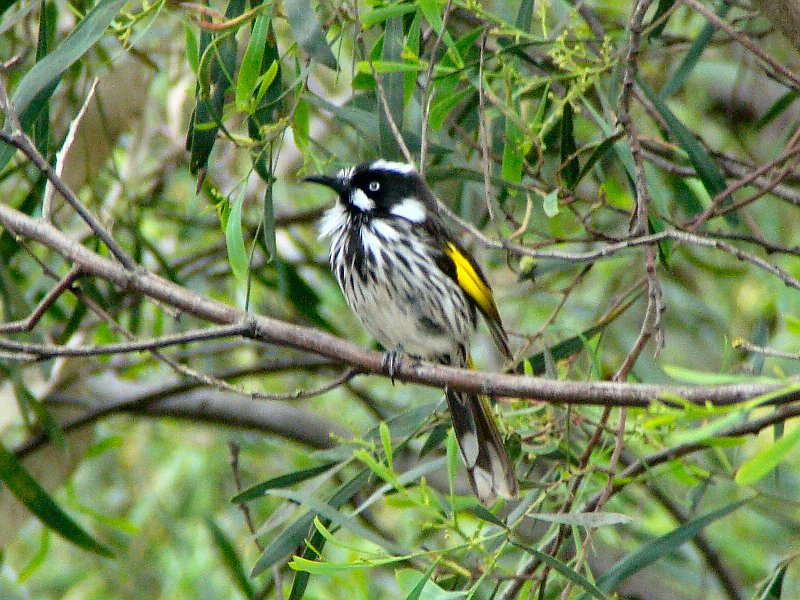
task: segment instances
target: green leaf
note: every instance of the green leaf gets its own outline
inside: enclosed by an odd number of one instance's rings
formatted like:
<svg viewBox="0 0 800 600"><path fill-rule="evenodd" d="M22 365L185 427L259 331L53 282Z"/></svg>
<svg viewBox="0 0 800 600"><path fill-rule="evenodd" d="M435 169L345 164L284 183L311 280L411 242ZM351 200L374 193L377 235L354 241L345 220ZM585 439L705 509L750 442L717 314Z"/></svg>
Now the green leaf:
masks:
<svg viewBox="0 0 800 600"><path fill-rule="evenodd" d="M755 483L777 467L795 447L800 439L800 427L795 427L792 431L784 435L768 447L756 453L743 463L736 472L735 481L741 485L750 485Z"/></svg>
<svg viewBox="0 0 800 600"><path fill-rule="evenodd" d="M188 23L184 22L183 24L186 49L187 60L193 72L197 75L199 67L199 43L193 27Z"/></svg>
<svg viewBox="0 0 800 600"><path fill-rule="evenodd" d="M384 451L387 460L387 464L391 467L393 464L393 457L391 437L388 425L383 420L379 425L379 429L380 437Z"/></svg>
<svg viewBox="0 0 800 600"><path fill-rule="evenodd" d="M522 174L524 158L527 153L523 145L525 142L525 138L524 134L515 123L513 119L505 118L505 131L501 170L501 174L504 179L518 184L522 178Z"/></svg>
<svg viewBox="0 0 800 600"><path fill-rule="evenodd" d="M228 89L234 84L232 78L236 67L237 53L236 38L232 35L221 35L214 38L207 30L202 30L200 39L197 100L187 138L187 147L190 151L190 172L203 174L216 141L218 131L222 124L225 100ZM232 19L241 15L246 7L246 0L230 0L225 13L226 19Z"/></svg>
<svg viewBox="0 0 800 600"><path fill-rule="evenodd" d="M536 558L549 566L576 585L584 589L586 593L599 600L608 600L602 590L579 573L575 572L572 568L555 558L545 553L538 550L521 544L517 542L511 541L514 545L522 549Z"/></svg>
<svg viewBox="0 0 800 600"><path fill-rule="evenodd" d="M438 560L433 562L426 572L422 576L419 581L410 591L404 600L419 600L434 571L438 564ZM398 580L398 585L400 585L399 577L399 571L395 573ZM414 575L418 573L413 570Z"/></svg>
<svg viewBox="0 0 800 600"><path fill-rule="evenodd" d="M368 541L391 552L399 554L407 554L407 552L397 546L361 524L356 517L343 514L335 507L324 501L302 492L275 489L268 492L268 494L286 499L306 507L323 519L326 528L331 523L337 526L346 529L361 539Z"/></svg>
<svg viewBox="0 0 800 600"><path fill-rule="evenodd" d="M671 9L675 2L675 0L659 0L659 1L656 11L647 27L651 26L652 24L656 22ZM668 23L669 19L664 19L661 23L651 30L648 36L649 39L654 39L660 37Z"/></svg>
<svg viewBox="0 0 800 600"><path fill-rule="evenodd" d="M427 65L423 63L418 63L400 62L385 60L372 61L371 66L369 61L357 61L357 70L361 73L372 74L372 68L374 68L376 73L382 74L395 73L416 73L426 69Z"/></svg>
<svg viewBox="0 0 800 600"><path fill-rule="evenodd" d="M317 476L329 470L338 463L333 462L329 462L318 466L288 473L271 479L253 486L243 491L235 496L231 499L231 504L240 504L258 498L265 496L269 490L289 487Z"/></svg>
<svg viewBox="0 0 800 600"><path fill-rule="evenodd" d="M783 316L784 323L788 331L794 335L800 335L800 318L791 315L783 312L782 318Z"/></svg>
<svg viewBox="0 0 800 600"><path fill-rule="evenodd" d="M438 36L441 35L444 29L444 24L442 16L443 12L443 7L438 0L418 0L417 4L425 18ZM443 40L446 46L451 50L450 58L455 61L456 66L463 67L460 54L449 32L445 30L443 34Z"/></svg>
<svg viewBox="0 0 800 600"><path fill-rule="evenodd" d="M26 73L15 90L12 100L15 111L19 117L24 130L28 131L58 84L61 75L85 54L105 33L109 25L128 0L101 0L98 4L91 9L59 46L38 62ZM8 145L0 143L0 171L2 171L16 150Z"/></svg>
<svg viewBox="0 0 800 600"><path fill-rule="evenodd" d="M534 0L521 0L515 23L516 28L527 33L530 32L535 4Z"/></svg>
<svg viewBox="0 0 800 600"><path fill-rule="evenodd" d="M108 547L98 542L67 514L59 506L5 447L0 443L0 481L7 486L10 492L44 524L72 544L104 557L112 557L113 553Z"/></svg>
<svg viewBox="0 0 800 600"><path fill-rule="evenodd" d="M797 90L790 90L784 94L777 100L773 104L758 121L755 126L755 130L760 130L770 123L781 114L797 99L800 94Z"/></svg>
<svg viewBox="0 0 800 600"><path fill-rule="evenodd" d="M429 115L429 125L434 131L438 131L449 114L460 104L467 98L475 95L475 90L470 87L459 90L452 94L435 97Z"/></svg>
<svg viewBox="0 0 800 600"><path fill-rule="evenodd" d="M248 577L238 554L232 542L222 530L214 519L210 517L206 519L206 524L212 536L212 538L221 556L223 563L236 586L245 598L249 599L253 599L256 595L254 586Z"/></svg>
<svg viewBox="0 0 800 600"><path fill-rule="evenodd" d="M459 456L458 445L454 430L450 429L447 440L447 450L446 454L447 460L447 469L450 493L452 497L455 490L455 481Z"/></svg>
<svg viewBox="0 0 800 600"><path fill-rule="evenodd" d="M781 600L785 575L790 561L784 560L779 563L764 583L759 586L752 600Z"/></svg>
<svg viewBox="0 0 800 600"><path fill-rule="evenodd" d="M246 112L250 106L250 100L256 90L258 78L261 74L262 62L265 50L264 46L271 19L268 14L263 13L254 20L251 34L240 67L236 84L235 97L236 109L242 112Z"/></svg>
<svg viewBox="0 0 800 600"><path fill-rule="evenodd" d="M763 377L756 377L752 375L723 373L711 373L673 365L663 365L664 372L672 378L683 382L698 385L711 385L715 386L720 385L752 383L756 382L769 383L777 383L775 379Z"/></svg>
<svg viewBox="0 0 800 600"><path fill-rule="evenodd" d="M586 162L580 170L576 180L576 184L582 180L590 171L596 162L602 158L612 146L616 143L619 138L619 135L615 135L604 138L594 149Z"/></svg>
<svg viewBox="0 0 800 600"><path fill-rule="evenodd" d="M561 123L561 142L560 146L561 174L564 181L571 190L577 182L580 170L580 166L578 158L576 154L576 147L573 130L573 110L570 103L566 103L564 107Z"/></svg>
<svg viewBox="0 0 800 600"><path fill-rule="evenodd" d="M400 71L386 73L382 77L382 85L384 90L389 112L398 129L402 132L404 116L404 74ZM402 54L404 46L403 27L402 17L394 17L386 21L382 48L381 61L385 64L402 64ZM378 102L378 128L381 157L391 160L397 159L402 156L400 148L391 129L383 102ZM375 92L377 97L378 91L377 86Z"/></svg>
<svg viewBox="0 0 800 600"><path fill-rule="evenodd" d="M291 29L293 38L304 51L312 58L318 62L332 69L337 69L337 63L328 43L319 21L317 14L313 8L310 0L293 0L284 4L287 19Z"/></svg>
<svg viewBox="0 0 800 600"><path fill-rule="evenodd" d="M546 195L543 199L543 209L547 217L552 218L556 216L559 212L558 199L558 190L554 189Z"/></svg>
<svg viewBox="0 0 800 600"><path fill-rule="evenodd" d="M726 189L725 181L711 157L697 140L694 135L674 114L669 108L664 100L639 78L637 78L637 83L665 121L671 133L688 156L690 161L707 191L712 198ZM727 213L724 218L732 225L737 225L740 219L733 213ZM731 198L727 197L722 205L730 204Z"/></svg>
<svg viewBox="0 0 800 600"><path fill-rule="evenodd" d="M398 586L406 598L424 600L456 600L464 598L469 594L465 591L448 591L443 589L435 583L430 580L430 575L421 573L412 569L396 570L395 576ZM419 592L416 596L412 595L420 584L422 586Z"/></svg>
<svg viewBox="0 0 800 600"><path fill-rule="evenodd" d="M240 282L247 283L249 262L243 237L242 224L242 210L246 189L246 182L240 186L240 191L236 200L231 206L225 229L225 238L229 264L234 275Z"/></svg>
<svg viewBox="0 0 800 600"><path fill-rule="evenodd" d="M435 426L424 443L422 448L420 451L420 457L422 457L438 447L447 436L449 427L447 425L440 423Z"/></svg>
<svg viewBox="0 0 800 600"><path fill-rule="evenodd" d="M251 577L257 576L270 568L286 557L302 544L308 533L316 515L313 511L309 511L295 521L269 543L255 564L251 573ZM364 469L337 490L328 503L332 508L337 509L350 500L362 489L367 482L370 474L369 470Z"/></svg>
<svg viewBox="0 0 800 600"><path fill-rule="evenodd" d="M579 513L531 513L529 516L535 519L548 522L566 524L594 528L605 526L624 524L633 521L632 517L621 513L601 512Z"/></svg>
<svg viewBox="0 0 800 600"><path fill-rule="evenodd" d="M731 513L750 501L750 497L729 504L686 523L666 534L647 543L615 564L601 577L597 581L597 587L604 591L610 591L616 588L621 582L665 556L675 551L681 546L694 537L707 526Z"/></svg>
<svg viewBox="0 0 800 600"><path fill-rule="evenodd" d="M699 60L701 55L712 38L717 27L708 21L700 33L695 39L686 55L674 74L672 78L661 90L659 94L661 98L666 98L682 87L684 83ZM717 16L724 17L730 9L730 4L727 2L723 2L717 11Z"/></svg>
<svg viewBox="0 0 800 600"><path fill-rule="evenodd" d="M365 29L394 17L399 17L417 10L417 6L413 3L401 3L380 7L364 13L360 14L362 28Z"/></svg>

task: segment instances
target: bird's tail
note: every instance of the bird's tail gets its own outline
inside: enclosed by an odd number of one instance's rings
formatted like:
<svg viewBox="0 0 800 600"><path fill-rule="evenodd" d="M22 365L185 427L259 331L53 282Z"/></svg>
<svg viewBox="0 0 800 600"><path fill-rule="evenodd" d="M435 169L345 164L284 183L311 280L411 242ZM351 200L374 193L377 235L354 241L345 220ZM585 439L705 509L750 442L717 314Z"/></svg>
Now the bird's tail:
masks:
<svg viewBox="0 0 800 600"><path fill-rule="evenodd" d="M467 469L469 479L474 492L482 504L489 505L499 496L505 498L515 498L518 493L518 483L509 457L502 440L501 435L493 416L488 398L474 393L446 390L446 395L460 451Z"/></svg>

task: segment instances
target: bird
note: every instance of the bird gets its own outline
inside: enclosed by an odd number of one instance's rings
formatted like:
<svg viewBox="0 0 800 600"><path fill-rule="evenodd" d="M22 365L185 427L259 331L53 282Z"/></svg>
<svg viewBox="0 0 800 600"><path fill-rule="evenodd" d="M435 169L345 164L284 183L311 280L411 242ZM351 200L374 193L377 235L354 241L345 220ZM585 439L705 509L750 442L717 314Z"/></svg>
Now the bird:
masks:
<svg viewBox="0 0 800 600"><path fill-rule="evenodd" d="M384 363L393 381L395 368L404 357L464 368L474 368L470 352L470 342L477 328L478 314L486 321L494 343L505 360L513 361L508 339L488 281L475 259L448 231L438 209L436 198L413 165L381 159L342 169L335 176L315 175L304 178L305 182L326 186L337 193L335 204L325 212L321 220L320 237L330 239L330 267L349 306L366 329L386 350ZM473 490L481 504L489 506L499 497L512 499L518 495L518 482L487 396L444 388L458 446Z"/></svg>

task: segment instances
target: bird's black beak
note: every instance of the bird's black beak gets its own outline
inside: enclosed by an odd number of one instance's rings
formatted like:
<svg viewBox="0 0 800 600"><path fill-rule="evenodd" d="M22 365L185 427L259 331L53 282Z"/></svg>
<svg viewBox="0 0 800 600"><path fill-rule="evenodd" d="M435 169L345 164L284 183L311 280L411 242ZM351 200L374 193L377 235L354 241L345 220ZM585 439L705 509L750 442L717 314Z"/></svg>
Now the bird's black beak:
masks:
<svg viewBox="0 0 800 600"><path fill-rule="evenodd" d="M323 175L315 175L313 176L305 177L302 181L307 182L316 183L330 188L341 195L346 191L345 185L341 178Z"/></svg>

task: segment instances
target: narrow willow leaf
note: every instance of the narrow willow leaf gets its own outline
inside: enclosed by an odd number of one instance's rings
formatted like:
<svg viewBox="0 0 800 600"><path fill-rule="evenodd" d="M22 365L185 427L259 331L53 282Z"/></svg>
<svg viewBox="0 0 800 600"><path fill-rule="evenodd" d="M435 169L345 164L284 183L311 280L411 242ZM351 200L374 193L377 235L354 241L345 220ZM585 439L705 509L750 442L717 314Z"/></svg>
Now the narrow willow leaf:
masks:
<svg viewBox="0 0 800 600"><path fill-rule="evenodd" d="M422 63L417 63L401 62L386 60L379 60L370 62L371 61L357 61L357 70L361 73L372 73L373 67L376 73L382 74L395 73L416 73L425 70L428 64Z"/></svg>
<svg viewBox="0 0 800 600"><path fill-rule="evenodd" d="M254 20L251 34L239 70L235 92L235 102L237 110L243 112L247 111L250 105L250 100L256 90L258 78L261 74L261 70L265 49L265 42L270 23L270 15L263 13Z"/></svg>
<svg viewBox="0 0 800 600"><path fill-rule="evenodd" d="M413 59L419 60L421 28L420 30L421 17L418 11L414 17L409 27L405 43L404 56L409 56ZM407 107L413 96L417 80L417 71L405 72L403 77L404 99L404 107ZM410 5L400 5L404 7Z"/></svg>
<svg viewBox="0 0 800 600"><path fill-rule="evenodd" d="M362 28L365 29L394 17L399 17L417 10L417 6L413 3L403 3L380 7L360 14Z"/></svg>
<svg viewBox="0 0 800 600"><path fill-rule="evenodd" d="M262 228L263 240L268 262L271 262L277 258L276 247L276 223L274 211L273 194L273 185L270 177L264 193L264 199L262 217Z"/></svg>
<svg viewBox="0 0 800 600"><path fill-rule="evenodd" d="M477 94L473 88L469 87L457 91L455 93L434 98L429 115L429 125L435 132L440 129L448 115L460 104L467 98Z"/></svg>
<svg viewBox="0 0 800 600"><path fill-rule="evenodd" d="M741 485L750 485L757 482L777 467L795 447L800 440L800 427L795 427L791 432L785 434L767 448L756 453L742 464L737 471L735 481Z"/></svg>
<svg viewBox="0 0 800 600"><path fill-rule="evenodd" d="M54 37L57 14L54 3L41 0L36 58L37 62L41 61L48 53ZM44 99L40 110L33 124L32 139L38 151L44 156L48 156L50 115L49 99Z"/></svg>
<svg viewBox="0 0 800 600"><path fill-rule="evenodd" d="M455 493L455 483L459 454L457 441L454 430L451 428L448 433L447 443L446 448L447 468L449 487L451 498Z"/></svg>
<svg viewBox="0 0 800 600"><path fill-rule="evenodd" d="M199 63L199 43L193 27L187 23L183 23L187 61L196 76L198 75Z"/></svg>
<svg viewBox="0 0 800 600"><path fill-rule="evenodd" d="M524 134L515 123L513 119L505 118L505 131L501 170L501 174L504 179L511 182L517 183L521 182L524 159L526 152L523 146L525 139ZM519 102L515 108L519 108Z"/></svg>
<svg viewBox="0 0 800 600"><path fill-rule="evenodd" d="M402 71L385 73L382 77L382 84L389 113L398 130L402 131L404 116L404 76ZM381 62L385 64L402 64L402 53L404 46L403 26L402 17L394 17L386 21L381 58ZM401 151L390 125L383 102L379 102L378 125L381 157L391 160L401 158ZM374 93L378 94L380 90L376 89Z"/></svg>
<svg viewBox="0 0 800 600"><path fill-rule="evenodd" d="M284 559L300 545L306 537L314 520L316 513L310 510L285 529L282 533L275 537L264 550L254 566L250 577L255 577ZM349 501L362 489L369 479L370 473L368 469L364 469L337 490L327 503L336 510Z"/></svg>
<svg viewBox="0 0 800 600"><path fill-rule="evenodd" d="M443 10L443 5L436 0L418 0L417 4L429 24L438 36L443 34L443 40L446 46L453 51L451 53L451 58L456 61L456 66L462 67L461 56L452 37L448 31L444 30L444 24L442 16Z"/></svg>
<svg viewBox="0 0 800 600"><path fill-rule="evenodd" d="M534 0L522 0L516 17L515 26L522 31L529 33L531 28L534 7L535 3Z"/></svg>
<svg viewBox="0 0 800 600"><path fill-rule="evenodd" d="M23 504L43 523L70 543L104 557L112 557L113 553L109 548L97 541L66 513L59 506L5 447L0 443L0 480L19 501Z"/></svg>
<svg viewBox="0 0 800 600"><path fill-rule="evenodd" d="M697 174L708 193L712 198L726 189L725 181L713 160L694 135L674 114L663 99L644 83L641 79L637 77L637 83L656 109L660 113L677 142L687 154ZM738 224L739 220L735 213L727 213L724 217L732 225ZM729 196L721 205L730 204L731 200Z"/></svg>
<svg viewBox="0 0 800 600"><path fill-rule="evenodd" d="M607 152L614 144L619 139L619 135L616 135L607 137L595 147L585 164L582 166L576 180L576 184L582 180L590 171L597 161L603 158Z"/></svg>
<svg viewBox="0 0 800 600"><path fill-rule="evenodd" d="M715 385L740 384L757 382L768 383L777 383L776 379L764 377L754 377L753 375L705 372L675 365L664 365L663 369L666 374L676 380L697 385Z"/></svg>
<svg viewBox="0 0 800 600"><path fill-rule="evenodd" d="M423 591L438 564L438 560L433 562L426 572L421 577L418 582L411 590L406 597L405 600L420 600Z"/></svg>
<svg viewBox="0 0 800 600"><path fill-rule="evenodd" d="M671 9L675 2L675 0L659 0L657 8L649 25L648 26L658 21ZM650 31L648 38L653 39L660 37L668 23L669 19L664 19L662 22Z"/></svg>
<svg viewBox="0 0 800 600"><path fill-rule="evenodd" d="M599 600L608 600L607 596L594 584L579 573L576 572L566 564L539 550L515 542L511 542L517 546L552 568L574 584L584 589L586 594Z"/></svg>
<svg viewBox="0 0 800 600"><path fill-rule="evenodd" d="M424 443L422 448L420 451L420 457L424 456L441 445L442 441L446 439L448 432L448 426L440 423L441 424L436 425Z"/></svg>
<svg viewBox="0 0 800 600"><path fill-rule="evenodd" d="M343 514L328 503L303 492L288 490L272 490L268 494L287 499L306 507L323 519L326 527L332 524L345 529L359 538L370 542L390 552L402 555L409 553L361 524L356 517Z"/></svg>
<svg viewBox="0 0 800 600"><path fill-rule="evenodd" d="M385 421L382 421L379 426L379 431L382 444L387 461L387 464L391 467L393 464L393 457L391 435L388 426Z"/></svg>
<svg viewBox="0 0 800 600"><path fill-rule="evenodd" d="M757 590L752 600L781 600L782 596L784 579L789 563L788 559L779 563L770 576Z"/></svg>
<svg viewBox="0 0 800 600"><path fill-rule="evenodd" d="M662 98L666 98L682 87L689 75L696 65L705 49L711 40L717 27L708 21L700 33L695 39L686 55L674 74L672 78L661 90L659 94ZM724 17L730 9L730 4L724 1L720 6L717 12L717 16Z"/></svg>
<svg viewBox="0 0 800 600"><path fill-rule="evenodd" d="M246 573L240 558L232 542L218 524L213 518L206 518L206 525L219 552L223 563L236 586L245 598L252 599L256 596L255 588Z"/></svg>
<svg viewBox="0 0 800 600"><path fill-rule="evenodd" d="M246 284L247 280L249 262L243 237L242 222L242 209L244 201L247 184L242 183L237 199L231 206L225 229L225 235L228 260L232 271L237 280Z"/></svg>
<svg viewBox="0 0 800 600"><path fill-rule="evenodd" d="M21 80L14 93L12 102L24 130L28 131L58 84L62 74L83 56L105 33L110 24L128 0L100 0L57 47L29 70ZM15 152L13 147L0 143L0 170L1 172Z"/></svg>
<svg viewBox="0 0 800 600"><path fill-rule="evenodd" d="M570 104L566 103L564 107L561 123L561 175L568 188L573 188L578 180L578 175L580 171L580 166L578 158L576 154L576 146L574 138L573 123L573 110Z"/></svg>
<svg viewBox="0 0 800 600"><path fill-rule="evenodd" d="M448 591L439 586L434 582L430 580L430 576L426 576L415 570L411 569L403 569L395 572L395 578L402 593L406 594L406 598L415 598L411 595L418 585L422 584L422 588L418 597L422 600L459 600L468 596L468 591Z"/></svg>
<svg viewBox="0 0 800 600"><path fill-rule="evenodd" d="M187 147L190 151L190 173L200 173L199 181L202 182L209 158L216 142L218 130L222 124L226 94L233 84L232 78L236 67L237 53L237 44L234 35L214 37L204 29L201 33L199 54L197 99L190 128L187 134ZM230 0L225 12L226 19L234 19L244 12L246 5L245 0Z"/></svg>
<svg viewBox="0 0 800 600"><path fill-rule="evenodd" d="M694 537L707 526L731 513L750 501L750 497L742 500L733 502L717 510L706 514L684 524L670 532L645 544L615 564L601 577L597 581L597 587L602 590L607 591L613 590L624 580L676 550Z"/></svg>
<svg viewBox="0 0 800 600"><path fill-rule="evenodd" d="M757 131L763 128L784 112L800 95L797 90L790 90L784 94L777 100L773 104L758 121L755 127Z"/></svg>
<svg viewBox="0 0 800 600"><path fill-rule="evenodd" d="M258 498L265 496L269 490L289 487L317 476L329 470L338 463L329 462L318 466L288 473L271 479L251 487L234 496L231 500L231 504L240 504Z"/></svg>
<svg viewBox="0 0 800 600"><path fill-rule="evenodd" d="M633 521L632 517L621 513L601 512L579 513L568 513L564 514L558 513L547 514L543 513L533 513L529 516L535 519L548 522L575 525L594 528L605 526L624 524Z"/></svg>
<svg viewBox="0 0 800 600"><path fill-rule="evenodd" d="M304 51L314 60L332 69L337 69L336 59L331 50L321 26L317 14L313 8L310 0L293 0L284 4L286 15L292 32L293 38Z"/></svg>

